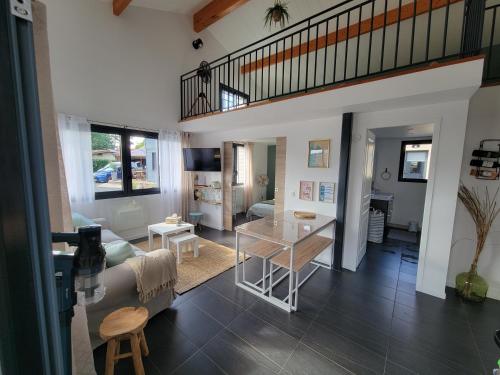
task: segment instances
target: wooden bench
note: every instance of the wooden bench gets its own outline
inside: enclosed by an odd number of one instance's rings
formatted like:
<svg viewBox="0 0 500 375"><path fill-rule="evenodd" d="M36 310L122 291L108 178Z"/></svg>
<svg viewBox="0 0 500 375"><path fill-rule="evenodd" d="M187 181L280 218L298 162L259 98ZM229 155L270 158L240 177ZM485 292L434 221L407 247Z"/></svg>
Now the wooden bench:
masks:
<svg viewBox="0 0 500 375"><path fill-rule="evenodd" d="M295 248L295 257L293 265L293 272L298 272L306 265L312 261L325 249L333 243L333 239L317 235L314 235L299 243ZM290 270L290 250L286 250L271 259L271 263Z"/></svg>
<svg viewBox="0 0 500 375"><path fill-rule="evenodd" d="M286 302L290 298L295 297L295 300L292 306L292 310L296 310L298 305L298 294L300 286L309 279L312 275L320 266L316 263L316 268L312 271L299 283L299 273L307 264L312 263L314 264L314 259L328 247L333 244L333 239L317 235L312 235L296 245L294 249L294 256L292 268L290 267L291 259L290 260L291 252L289 248L281 252L270 260L270 276L269 297L272 297L272 289L276 282L273 282L273 265L289 270L289 276L291 280L295 279L294 283L295 285L287 297L282 301Z"/></svg>
<svg viewBox="0 0 500 375"><path fill-rule="evenodd" d="M269 258L271 257L281 250L284 250L282 245L263 240L257 240L245 246L240 250L244 253L242 265L243 269L242 282L258 290L263 294L267 292L268 288L266 288L266 279L271 277L266 271L266 264ZM246 278L245 261L246 263L246 253L256 257L261 258L263 263L262 268L262 278L253 283L247 281Z"/></svg>
<svg viewBox="0 0 500 375"><path fill-rule="evenodd" d="M194 253L194 257L199 257L199 238L197 235L190 233L184 233L177 236L169 237L169 244L171 243L176 245L177 259L177 264L180 264L182 262L181 251L183 245L188 244L192 244Z"/></svg>

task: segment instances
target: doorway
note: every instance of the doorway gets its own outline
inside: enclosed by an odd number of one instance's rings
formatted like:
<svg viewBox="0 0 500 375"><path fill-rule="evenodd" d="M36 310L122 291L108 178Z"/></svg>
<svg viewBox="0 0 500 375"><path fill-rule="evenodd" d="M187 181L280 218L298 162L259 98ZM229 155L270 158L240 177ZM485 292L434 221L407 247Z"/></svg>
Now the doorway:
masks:
<svg viewBox="0 0 500 375"><path fill-rule="evenodd" d="M284 172L279 166L285 165L286 149L286 137L264 138L224 142L223 196L223 217L224 229L232 231L237 226L249 221L268 216L272 216L276 210L282 210L284 203Z"/></svg>
<svg viewBox="0 0 500 375"><path fill-rule="evenodd" d="M400 258L401 268L406 274L402 276L411 288L415 288L420 254L420 240L423 224L427 190L427 183L430 177L432 154L432 140L434 131L432 123L426 125L379 128L367 130L360 211L360 233L358 247L358 259L373 259L381 252L388 252Z"/></svg>

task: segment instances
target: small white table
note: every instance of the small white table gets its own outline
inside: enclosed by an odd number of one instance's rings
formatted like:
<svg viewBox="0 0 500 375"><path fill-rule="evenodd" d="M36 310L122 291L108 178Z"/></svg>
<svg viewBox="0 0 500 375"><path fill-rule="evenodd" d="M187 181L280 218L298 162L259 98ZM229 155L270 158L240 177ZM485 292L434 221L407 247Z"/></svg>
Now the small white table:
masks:
<svg viewBox="0 0 500 375"><path fill-rule="evenodd" d="M180 224L172 224L160 223L149 225L148 228L149 250L151 251L153 247L153 235L157 234L161 235L162 241L162 248L169 249L169 243L168 236L188 231L194 234L194 230L195 228L193 224L183 222Z"/></svg>

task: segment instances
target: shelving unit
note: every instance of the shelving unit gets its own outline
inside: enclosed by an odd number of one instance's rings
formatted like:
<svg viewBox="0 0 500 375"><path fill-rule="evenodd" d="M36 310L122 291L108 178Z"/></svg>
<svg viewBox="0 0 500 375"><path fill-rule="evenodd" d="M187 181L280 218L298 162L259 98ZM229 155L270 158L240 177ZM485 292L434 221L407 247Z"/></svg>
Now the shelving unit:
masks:
<svg viewBox="0 0 500 375"><path fill-rule="evenodd" d="M215 205L222 205L222 187L214 187L203 185L194 185L194 200L208 204Z"/></svg>

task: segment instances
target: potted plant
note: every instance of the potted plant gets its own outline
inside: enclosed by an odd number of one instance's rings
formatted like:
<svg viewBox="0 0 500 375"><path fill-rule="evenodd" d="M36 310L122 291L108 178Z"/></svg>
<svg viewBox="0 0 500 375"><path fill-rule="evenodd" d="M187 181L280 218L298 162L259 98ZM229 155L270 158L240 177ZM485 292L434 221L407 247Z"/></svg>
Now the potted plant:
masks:
<svg viewBox="0 0 500 375"><path fill-rule="evenodd" d="M471 216L475 224L476 230L476 245L474 257L469 271L456 275L456 289L458 294L466 300L477 302L483 301L486 297L488 286L486 282L477 272L477 267L480 256L482 252L489 232L493 223L500 212L500 208L497 208L497 204L496 200L498 195L499 188L491 198L487 187L482 198L476 189L469 189L461 182L458 193L458 197Z"/></svg>
<svg viewBox="0 0 500 375"><path fill-rule="evenodd" d="M274 6L270 7L266 10L265 19L265 26L269 25L270 28L273 22L275 25L279 23L281 27L285 27L285 23L289 21L288 4L281 0L275 0Z"/></svg>

